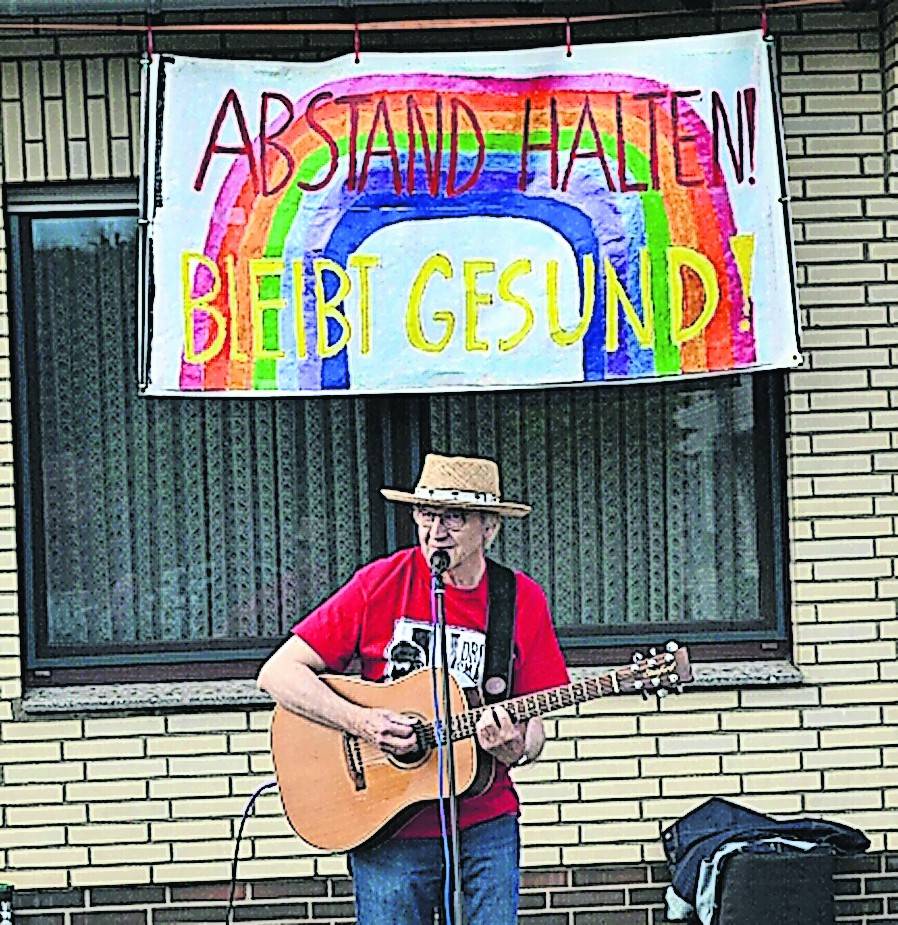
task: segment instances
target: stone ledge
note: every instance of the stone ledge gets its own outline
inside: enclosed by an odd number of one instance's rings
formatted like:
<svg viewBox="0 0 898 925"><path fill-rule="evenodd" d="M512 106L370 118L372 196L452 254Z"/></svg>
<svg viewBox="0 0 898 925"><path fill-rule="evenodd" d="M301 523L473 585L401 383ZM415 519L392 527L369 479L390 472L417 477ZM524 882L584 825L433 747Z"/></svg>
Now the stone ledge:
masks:
<svg viewBox="0 0 898 925"><path fill-rule="evenodd" d="M79 685L37 688L27 691L21 701L21 714L24 719L76 714L115 713L215 709L263 709L271 706L271 698L257 689L254 680L233 680L161 682L152 683ZM772 660L706 663L693 665L695 677L689 689L739 687L800 685L803 680L800 671L788 661ZM595 668L573 668L570 674L574 680L603 672Z"/></svg>

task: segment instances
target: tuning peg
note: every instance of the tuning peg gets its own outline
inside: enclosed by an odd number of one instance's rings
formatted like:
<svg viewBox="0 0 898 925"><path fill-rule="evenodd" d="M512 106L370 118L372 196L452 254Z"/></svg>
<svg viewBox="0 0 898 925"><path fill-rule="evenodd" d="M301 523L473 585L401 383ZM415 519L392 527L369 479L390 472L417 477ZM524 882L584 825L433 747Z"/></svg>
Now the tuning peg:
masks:
<svg viewBox="0 0 898 925"><path fill-rule="evenodd" d="M676 694L682 694L684 690L683 686L681 685L677 685L674 689Z"/></svg>
<svg viewBox="0 0 898 925"><path fill-rule="evenodd" d="M636 652L633 654L632 661L635 663L641 662L644 657L641 652Z"/></svg>
<svg viewBox="0 0 898 925"><path fill-rule="evenodd" d="M643 688L643 681L638 679L633 682L633 686L635 690L641 691Z"/></svg>
<svg viewBox="0 0 898 925"><path fill-rule="evenodd" d="M661 679L660 678L656 676L656 677L652 678L651 682L655 688L656 688L660 687L661 683Z"/></svg>
<svg viewBox="0 0 898 925"><path fill-rule="evenodd" d="M670 653L674 653L678 651L679 647L675 641L672 640L667 643L665 647L666 651Z"/></svg>
<svg viewBox="0 0 898 925"><path fill-rule="evenodd" d="M676 686L679 681L679 676L675 673L669 674L667 679L670 684Z"/></svg>
<svg viewBox="0 0 898 925"><path fill-rule="evenodd" d="M675 658L673 654L669 653L665 653L664 659L665 663L669 664L674 662Z"/></svg>
<svg viewBox="0 0 898 925"><path fill-rule="evenodd" d="M662 688L658 690L657 689L656 694L657 696L662 699L667 696L668 692L667 688Z"/></svg>
<svg viewBox="0 0 898 925"><path fill-rule="evenodd" d="M650 656L654 657L658 654L657 652L657 648L653 647L649 649L649 652Z"/></svg>

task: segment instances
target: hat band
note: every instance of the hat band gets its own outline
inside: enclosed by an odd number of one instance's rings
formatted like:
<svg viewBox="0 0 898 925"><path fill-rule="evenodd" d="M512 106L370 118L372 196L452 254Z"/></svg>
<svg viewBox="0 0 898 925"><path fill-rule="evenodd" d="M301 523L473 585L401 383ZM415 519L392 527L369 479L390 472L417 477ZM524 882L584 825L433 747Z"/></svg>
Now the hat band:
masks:
<svg viewBox="0 0 898 925"><path fill-rule="evenodd" d="M414 492L414 497L423 501L469 503L493 505L497 505L501 503L499 496L489 492L472 491L468 490L427 488L418 485Z"/></svg>

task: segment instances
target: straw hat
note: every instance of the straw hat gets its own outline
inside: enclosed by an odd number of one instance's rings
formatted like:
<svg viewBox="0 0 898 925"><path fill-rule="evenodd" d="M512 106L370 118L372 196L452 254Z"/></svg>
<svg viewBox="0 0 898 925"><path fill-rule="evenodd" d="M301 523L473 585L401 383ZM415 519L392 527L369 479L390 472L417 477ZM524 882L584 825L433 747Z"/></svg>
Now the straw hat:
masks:
<svg viewBox="0 0 898 925"><path fill-rule="evenodd" d="M530 513L532 507L521 503L501 500L499 469L493 460L483 458L451 457L431 453L426 455L419 481L413 492L390 488L381 489L382 495L390 501L486 511L506 516L521 518Z"/></svg>

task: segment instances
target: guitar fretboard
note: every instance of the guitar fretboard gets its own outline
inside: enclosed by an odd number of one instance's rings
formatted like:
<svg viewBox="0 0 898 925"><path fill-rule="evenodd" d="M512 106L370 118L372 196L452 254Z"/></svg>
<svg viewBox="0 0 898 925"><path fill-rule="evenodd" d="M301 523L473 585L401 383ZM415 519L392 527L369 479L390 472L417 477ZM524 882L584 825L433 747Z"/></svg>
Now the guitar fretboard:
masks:
<svg viewBox="0 0 898 925"><path fill-rule="evenodd" d="M609 695L620 693L619 672L613 672L609 675L587 678L570 684L549 689L501 702L501 706L507 710L513 722L517 723L571 706ZM492 707L484 706L458 714L452 718L452 741L458 741L475 735L478 721ZM445 731L441 724L428 724L418 730L420 737L426 746L433 747L437 745L439 727L439 744L445 744Z"/></svg>

